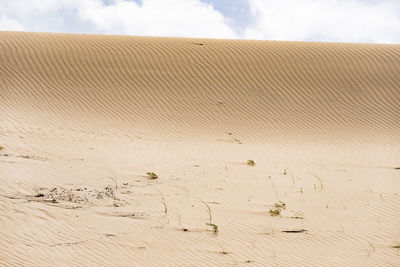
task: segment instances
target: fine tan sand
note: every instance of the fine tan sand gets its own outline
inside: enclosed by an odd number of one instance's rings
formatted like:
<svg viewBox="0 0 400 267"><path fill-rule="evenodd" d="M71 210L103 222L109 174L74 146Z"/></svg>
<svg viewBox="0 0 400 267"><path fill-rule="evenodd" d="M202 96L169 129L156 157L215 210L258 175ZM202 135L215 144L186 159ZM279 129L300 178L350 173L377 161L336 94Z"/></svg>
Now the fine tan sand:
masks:
<svg viewBox="0 0 400 267"><path fill-rule="evenodd" d="M400 128L400 45L251 41L5 32L0 33L0 266L400 266L400 168ZM154 172L159 178L150 180L146 172ZM246 164L249 159L255 161L254 167Z"/></svg>

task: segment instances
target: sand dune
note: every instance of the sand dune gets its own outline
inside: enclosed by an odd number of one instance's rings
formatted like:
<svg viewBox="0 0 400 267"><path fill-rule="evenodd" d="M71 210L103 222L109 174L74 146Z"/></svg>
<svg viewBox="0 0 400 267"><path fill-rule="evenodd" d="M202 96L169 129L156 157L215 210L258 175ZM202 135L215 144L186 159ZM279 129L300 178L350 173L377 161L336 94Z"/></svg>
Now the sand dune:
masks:
<svg viewBox="0 0 400 267"><path fill-rule="evenodd" d="M0 245L0 265L49 266L61 265L171 266L397 266L400 257L400 180L400 91L400 45L388 45L249 41L7 32L0 32ZM148 179L146 172L156 172L158 179ZM255 167L245 164L248 159L255 160ZM271 216L270 210L280 210L279 216ZM273 207L282 200L286 207ZM216 234L212 224L219 226Z"/></svg>

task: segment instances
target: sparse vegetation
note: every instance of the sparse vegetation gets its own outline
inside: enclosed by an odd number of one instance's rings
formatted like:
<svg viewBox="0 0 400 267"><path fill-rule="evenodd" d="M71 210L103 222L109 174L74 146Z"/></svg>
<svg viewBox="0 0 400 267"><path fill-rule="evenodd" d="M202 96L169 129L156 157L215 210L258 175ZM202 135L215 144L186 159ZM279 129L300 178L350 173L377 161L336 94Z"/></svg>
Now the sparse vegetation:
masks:
<svg viewBox="0 0 400 267"><path fill-rule="evenodd" d="M164 196L162 192L158 189L155 189L159 192L160 196L160 200L164 208L164 213L167 214L168 212L168 208L165 197ZM181 220L180 215L178 215L179 223L180 224L181 224Z"/></svg>
<svg viewBox="0 0 400 267"><path fill-rule="evenodd" d="M148 177L151 179L157 179L158 177L158 175L153 172L147 172Z"/></svg>
<svg viewBox="0 0 400 267"><path fill-rule="evenodd" d="M161 203L163 204L164 208L164 213L167 214L168 213L168 209L165 198L162 194L160 198L161 198Z"/></svg>
<svg viewBox="0 0 400 267"><path fill-rule="evenodd" d="M281 212L281 210L279 209L270 209L269 212L270 216L279 216Z"/></svg>
<svg viewBox="0 0 400 267"><path fill-rule="evenodd" d="M281 201L279 201L279 202L274 204L274 207L278 209L286 209L286 205L285 202Z"/></svg>
<svg viewBox="0 0 400 267"><path fill-rule="evenodd" d="M251 166L255 166L255 164L254 160L248 160L247 163L247 165Z"/></svg>
<svg viewBox="0 0 400 267"><path fill-rule="evenodd" d="M218 230L218 226L216 224L212 223L212 212L210 207L206 202L202 201L203 203L207 208L207 209L209 216L209 223L206 224L210 226L213 228L214 233L216 233L220 230Z"/></svg>
<svg viewBox="0 0 400 267"><path fill-rule="evenodd" d="M210 223L208 223L206 224L212 227L214 232L216 233L220 230L218 230L218 226L216 224Z"/></svg>
<svg viewBox="0 0 400 267"><path fill-rule="evenodd" d="M281 201L278 202L274 204L275 209L270 209L269 212L270 216L279 216L281 214L281 210L284 209L286 209L286 205L285 202Z"/></svg>
<svg viewBox="0 0 400 267"><path fill-rule="evenodd" d="M207 202L202 201L203 203L207 208L207 209L209 216L209 225L213 224L212 223L212 214L210 206L206 203Z"/></svg>
<svg viewBox="0 0 400 267"><path fill-rule="evenodd" d="M318 181L320 185L320 190L318 191L322 191L324 188L324 187L321 177L319 177L319 176L314 174L314 176ZM316 190L316 185L314 185L314 189Z"/></svg>

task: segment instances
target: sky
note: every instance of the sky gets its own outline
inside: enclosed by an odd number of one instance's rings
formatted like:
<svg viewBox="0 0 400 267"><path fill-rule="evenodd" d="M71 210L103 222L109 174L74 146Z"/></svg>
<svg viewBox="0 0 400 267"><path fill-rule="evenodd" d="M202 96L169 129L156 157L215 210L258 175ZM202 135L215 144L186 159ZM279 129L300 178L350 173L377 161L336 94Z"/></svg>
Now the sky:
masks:
<svg viewBox="0 0 400 267"><path fill-rule="evenodd" d="M368 43L400 43L400 0L0 0L0 30L19 31L110 34L130 35L240 39L300 41L343 42Z"/></svg>

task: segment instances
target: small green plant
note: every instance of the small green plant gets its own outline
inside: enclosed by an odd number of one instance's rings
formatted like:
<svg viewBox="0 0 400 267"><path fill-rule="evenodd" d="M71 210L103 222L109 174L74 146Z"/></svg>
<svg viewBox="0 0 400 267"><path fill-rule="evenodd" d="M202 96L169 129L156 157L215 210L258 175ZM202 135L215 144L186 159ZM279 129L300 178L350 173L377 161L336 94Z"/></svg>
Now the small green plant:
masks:
<svg viewBox="0 0 400 267"><path fill-rule="evenodd" d="M318 181L320 186L319 191L322 191L324 188L323 182L321 178L322 177L318 177L320 176L314 174L314 176ZM314 183L314 186L315 192L317 188L315 184Z"/></svg>
<svg viewBox="0 0 400 267"><path fill-rule="evenodd" d="M251 166L255 166L255 164L254 160L248 160L247 163L247 165Z"/></svg>
<svg viewBox="0 0 400 267"><path fill-rule="evenodd" d="M168 212L168 208L167 203L165 197L162 192L158 189L156 190L159 192L160 196L160 200L164 208L164 213L167 214ZM179 224L181 224L181 220L180 215L178 215L179 217L178 216L179 220Z"/></svg>
<svg viewBox="0 0 400 267"><path fill-rule="evenodd" d="M281 201L279 201L279 202L274 204L274 207L278 209L286 209L286 205L285 202Z"/></svg>
<svg viewBox="0 0 400 267"><path fill-rule="evenodd" d="M216 233L220 230L218 230L218 226L215 224L211 223L207 223L207 225L211 226L213 229L214 233Z"/></svg>
<svg viewBox="0 0 400 267"><path fill-rule="evenodd" d="M218 231L218 226L216 224L212 223L212 212L210 207L206 202L202 201L203 203L207 208L208 213L209 217L209 223L206 224L210 226L213 228L214 233L217 233Z"/></svg>
<svg viewBox="0 0 400 267"><path fill-rule="evenodd" d="M270 209L269 212L270 216L279 216L281 212L281 210L279 209L272 209L274 210Z"/></svg>
<svg viewBox="0 0 400 267"><path fill-rule="evenodd" d="M147 172L148 177L151 179L157 179L158 177L158 175L153 172Z"/></svg>
<svg viewBox="0 0 400 267"><path fill-rule="evenodd" d="M281 201L278 202L274 204L275 209L270 209L269 212L270 216L279 216L281 214L281 210L284 209L286 209L286 205L285 202Z"/></svg>
<svg viewBox="0 0 400 267"><path fill-rule="evenodd" d="M168 213L168 209L165 198L162 194L160 198L161 198L161 203L163 204L164 208L164 213L167 214Z"/></svg>
<svg viewBox="0 0 400 267"><path fill-rule="evenodd" d="M209 216L209 224L207 225L211 225L212 223L212 214L210 206L206 203L207 202L202 201L203 203L207 208L207 209Z"/></svg>

